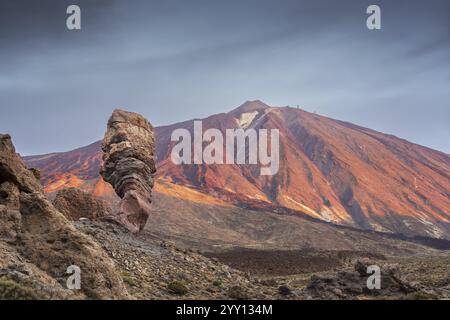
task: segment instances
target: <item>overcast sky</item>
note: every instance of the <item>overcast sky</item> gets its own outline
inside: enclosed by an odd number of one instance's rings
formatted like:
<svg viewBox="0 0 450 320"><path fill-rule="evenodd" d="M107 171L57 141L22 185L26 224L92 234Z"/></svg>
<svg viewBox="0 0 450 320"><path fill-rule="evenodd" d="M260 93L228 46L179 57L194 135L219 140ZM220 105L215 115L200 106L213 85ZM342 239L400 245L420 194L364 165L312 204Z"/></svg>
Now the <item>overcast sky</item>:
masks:
<svg viewBox="0 0 450 320"><path fill-rule="evenodd" d="M19 152L26 155L68 150L90 143L103 137L107 119L114 108L118 107L142 113L156 126L228 111L248 100L259 99L271 105L299 105L304 109L392 134L449 153L450 147L450 0L377 1L373 0L307 0L247 0L71 1L56 0L48 1L0 0L0 132L10 133ZM366 7L371 4L379 4L382 11L382 30L371 31L366 28ZM78 4L81 8L82 28L79 32L66 29L66 9L69 4Z"/></svg>

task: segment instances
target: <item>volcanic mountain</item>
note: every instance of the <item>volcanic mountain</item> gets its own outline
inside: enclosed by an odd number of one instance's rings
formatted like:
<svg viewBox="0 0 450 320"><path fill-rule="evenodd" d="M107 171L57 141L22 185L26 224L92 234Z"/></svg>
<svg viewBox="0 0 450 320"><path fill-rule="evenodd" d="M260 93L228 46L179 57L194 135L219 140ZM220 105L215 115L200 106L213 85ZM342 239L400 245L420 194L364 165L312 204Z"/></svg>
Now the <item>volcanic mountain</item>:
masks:
<svg viewBox="0 0 450 320"><path fill-rule="evenodd" d="M175 165L171 160L172 147L178 142L171 142L171 134L176 129L185 128L193 135L194 120L156 128L157 174L155 186L156 197L160 194L201 204L229 207L240 207L257 211L300 216L363 229L450 239L450 155L421 146L396 137L341 121L289 107L271 107L260 101L248 101L239 107L227 113L216 114L202 120L203 129L216 128L225 134L225 129L278 129L280 134L279 172L272 176L261 176L259 165L218 165L192 164ZM65 187L77 187L112 201L116 200L113 189L99 177L101 161L100 140L91 145L67 152L25 157L28 166L40 169L46 193L52 194Z"/></svg>

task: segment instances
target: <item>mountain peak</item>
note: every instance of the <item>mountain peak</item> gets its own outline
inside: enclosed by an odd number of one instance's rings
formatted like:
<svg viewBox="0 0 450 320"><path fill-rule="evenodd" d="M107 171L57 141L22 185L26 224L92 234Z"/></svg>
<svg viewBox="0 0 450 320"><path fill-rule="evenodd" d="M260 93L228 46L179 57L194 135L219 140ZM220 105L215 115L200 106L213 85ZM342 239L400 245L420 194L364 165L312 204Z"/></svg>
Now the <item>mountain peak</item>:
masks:
<svg viewBox="0 0 450 320"><path fill-rule="evenodd" d="M270 108L270 106L259 100L254 100L252 101L248 100L231 112L232 113L240 113L247 112L264 110L265 109Z"/></svg>

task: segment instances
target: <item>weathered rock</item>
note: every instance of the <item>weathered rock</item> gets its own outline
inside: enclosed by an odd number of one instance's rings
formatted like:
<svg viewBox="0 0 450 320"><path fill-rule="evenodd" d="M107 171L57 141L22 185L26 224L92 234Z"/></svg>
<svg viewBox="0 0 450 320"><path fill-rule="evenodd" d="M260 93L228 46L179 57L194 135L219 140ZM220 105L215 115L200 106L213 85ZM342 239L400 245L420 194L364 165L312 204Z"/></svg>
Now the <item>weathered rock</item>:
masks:
<svg viewBox="0 0 450 320"><path fill-rule="evenodd" d="M40 181L41 177L41 173L39 169L35 168L29 168L29 169L33 174L38 181Z"/></svg>
<svg viewBox="0 0 450 320"><path fill-rule="evenodd" d="M10 135L6 135L0 134L0 184L7 181L14 183L18 187L20 191L29 192L41 192L42 188L39 181L36 179L34 171L29 170L22 161L19 156L15 153L15 149L11 141Z"/></svg>
<svg viewBox="0 0 450 320"><path fill-rule="evenodd" d="M154 154L154 138L153 127L145 118L138 114L121 110L115 110L109 120L106 133L102 144L103 156L103 165L101 169L101 174L105 180L111 184L121 199L117 211L113 213L112 218L132 232L138 232L142 230L145 225L151 210L151 193L153 185L153 174L156 172Z"/></svg>
<svg viewBox="0 0 450 320"><path fill-rule="evenodd" d="M26 287L30 286L40 292L42 298L102 298L106 299L125 298L129 295L117 273L113 262L95 240L79 231L45 198L40 185L34 174L25 165L19 155L16 154L9 135L0 135L0 276L8 278L3 282L10 287L22 291L22 287L26 282ZM73 291L66 288L67 274L67 268L72 265L76 265L81 268L81 290ZM35 297L32 293L29 298Z"/></svg>
<svg viewBox="0 0 450 320"><path fill-rule="evenodd" d="M107 216L111 214L111 209L107 203L107 202L101 199L97 199L89 193L88 193L76 188L65 188L58 192L53 201L55 208L65 215L70 220L76 221L82 218L87 218L92 220Z"/></svg>

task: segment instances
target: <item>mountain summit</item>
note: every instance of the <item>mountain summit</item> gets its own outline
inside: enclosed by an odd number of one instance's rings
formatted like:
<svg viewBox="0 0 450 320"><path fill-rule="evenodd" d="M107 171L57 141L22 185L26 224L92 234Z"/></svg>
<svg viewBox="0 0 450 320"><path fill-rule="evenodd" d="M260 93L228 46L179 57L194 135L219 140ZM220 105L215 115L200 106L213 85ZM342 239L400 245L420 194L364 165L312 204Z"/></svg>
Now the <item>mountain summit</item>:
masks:
<svg viewBox="0 0 450 320"><path fill-rule="evenodd" d="M254 100L252 101L247 101L235 109L230 112L232 114L239 114L249 112L258 111L262 111L271 107L259 100Z"/></svg>

